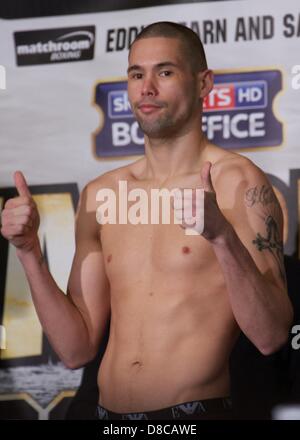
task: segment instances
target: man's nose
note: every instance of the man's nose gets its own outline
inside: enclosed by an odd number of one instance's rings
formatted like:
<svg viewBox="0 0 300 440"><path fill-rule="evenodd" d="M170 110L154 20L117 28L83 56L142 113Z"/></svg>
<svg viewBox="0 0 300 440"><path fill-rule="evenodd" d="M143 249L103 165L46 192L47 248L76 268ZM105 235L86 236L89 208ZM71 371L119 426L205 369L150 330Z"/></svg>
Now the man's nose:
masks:
<svg viewBox="0 0 300 440"><path fill-rule="evenodd" d="M145 75L143 82L142 89L142 95L145 96L156 96L158 93L157 87L155 81L155 79L151 76L146 77Z"/></svg>

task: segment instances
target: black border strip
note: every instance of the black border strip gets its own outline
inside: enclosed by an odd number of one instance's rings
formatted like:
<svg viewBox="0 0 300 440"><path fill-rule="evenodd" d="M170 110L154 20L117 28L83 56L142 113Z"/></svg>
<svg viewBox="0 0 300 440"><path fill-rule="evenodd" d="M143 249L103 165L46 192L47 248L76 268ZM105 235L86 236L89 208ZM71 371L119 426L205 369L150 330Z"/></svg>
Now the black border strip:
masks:
<svg viewBox="0 0 300 440"><path fill-rule="evenodd" d="M142 0L138 1L130 0L105 0L103 1L95 0L67 0L3 0L0 3L0 18L7 19L12 19L33 18L49 16L80 14L102 12L157 6L192 3L207 3L219 1L229 1L227 0ZM233 1L245 1L243 0L230 0Z"/></svg>

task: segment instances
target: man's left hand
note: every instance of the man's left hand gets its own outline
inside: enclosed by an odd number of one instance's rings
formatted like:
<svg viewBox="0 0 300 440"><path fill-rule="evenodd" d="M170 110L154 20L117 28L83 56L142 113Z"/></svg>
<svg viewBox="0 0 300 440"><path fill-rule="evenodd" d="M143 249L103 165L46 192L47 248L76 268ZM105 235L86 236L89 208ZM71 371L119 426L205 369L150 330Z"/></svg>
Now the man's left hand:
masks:
<svg viewBox="0 0 300 440"><path fill-rule="evenodd" d="M192 190L188 194L183 190L179 193L175 194L174 205L175 215L177 219L181 221L180 226L185 229L186 235L198 235L200 234L209 241L213 242L225 234L229 224L219 208L217 201L216 194L211 177L211 162L205 162L201 171L201 181L198 188ZM191 213L194 220L191 224Z"/></svg>

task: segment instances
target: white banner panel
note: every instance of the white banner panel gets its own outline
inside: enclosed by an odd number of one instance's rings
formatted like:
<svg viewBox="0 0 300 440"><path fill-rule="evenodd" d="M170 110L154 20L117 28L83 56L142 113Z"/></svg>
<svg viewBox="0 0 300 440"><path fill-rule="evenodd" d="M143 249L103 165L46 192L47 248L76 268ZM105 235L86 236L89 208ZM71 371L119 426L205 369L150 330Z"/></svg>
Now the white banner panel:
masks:
<svg viewBox="0 0 300 440"><path fill-rule="evenodd" d="M152 22L165 20L183 23L199 34L205 46L209 67L214 70L216 83L214 90L205 103L203 127L209 139L224 147L241 153L250 158L269 175L285 210L286 227L285 252L291 254L298 251L297 233L300 204L299 196L300 164L299 142L300 136L300 8L298 0L287 0L281 2L254 0L233 1L163 6L124 11L30 19L0 20L0 143L1 165L0 180L0 207L8 196L7 189L13 186L13 172L18 169L23 171L30 185L37 188L75 183L81 190L86 183L100 174L138 159L143 152L143 138L132 116L126 93L126 71L129 44L142 27ZM23 321L21 310L27 307L32 339L26 350L33 355L40 350L42 339L36 318L28 305L28 289L24 286L22 295L14 289L7 292L7 285L20 286L26 280L13 278L20 272L13 253L4 251L6 274L3 280L2 323L15 334L23 334L17 320ZM57 273L57 281L65 285L65 274L61 274L61 268L70 268L74 243L70 237L74 214L67 201L59 199L68 211L68 224L62 229L69 231L62 241L55 242L51 249L51 264ZM40 418L49 417L45 410L64 387L44 399L30 392L26 402L38 412ZM6 380L18 372L13 368L0 372L6 385L0 385L0 400L9 400L9 394L19 395L13 381ZM21 357L27 352L18 340L10 345L10 332L6 331L7 352L1 359ZM77 372L76 376L69 374L70 393L77 385L81 375ZM12 307L11 300L25 301L21 307ZM61 255L67 255L62 267ZM58 228L50 225L51 234ZM34 383L27 386L28 390L34 389ZM49 202L53 195L49 189Z"/></svg>

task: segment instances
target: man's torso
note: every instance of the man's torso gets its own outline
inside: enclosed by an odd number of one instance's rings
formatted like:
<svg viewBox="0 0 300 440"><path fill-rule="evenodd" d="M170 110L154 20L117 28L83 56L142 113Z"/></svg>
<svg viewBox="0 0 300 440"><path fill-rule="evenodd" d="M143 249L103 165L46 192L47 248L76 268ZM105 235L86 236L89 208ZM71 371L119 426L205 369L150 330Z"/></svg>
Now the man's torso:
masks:
<svg viewBox="0 0 300 440"><path fill-rule="evenodd" d="M100 404L115 412L149 411L192 400L220 397L229 395L228 357L239 332L231 309L223 275L210 243L201 236L187 236L181 227L171 220L171 224L104 224L99 231L107 276L110 282L111 318L109 341L99 370L98 381L100 392ZM149 196L151 188L159 188L154 182L141 180L131 172L138 168L124 167L115 173L116 180L127 180L128 191L135 188L144 189ZM194 174L168 181L167 188L193 187L196 180ZM217 201L222 208L222 200Z"/></svg>

